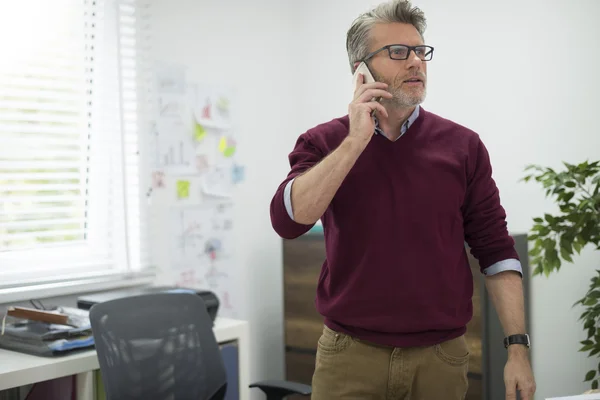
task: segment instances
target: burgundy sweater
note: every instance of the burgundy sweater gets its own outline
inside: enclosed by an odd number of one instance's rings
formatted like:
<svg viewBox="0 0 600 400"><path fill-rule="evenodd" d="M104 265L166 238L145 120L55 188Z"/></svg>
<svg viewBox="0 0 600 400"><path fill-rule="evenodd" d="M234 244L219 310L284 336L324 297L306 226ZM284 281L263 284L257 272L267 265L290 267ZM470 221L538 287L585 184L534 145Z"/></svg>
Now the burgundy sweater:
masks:
<svg viewBox="0 0 600 400"><path fill-rule="evenodd" d="M473 279L464 244L468 244L482 271L496 262L511 258L518 259L513 240L507 231L505 215L494 180L487 150L477 134L466 128L421 108L419 116L404 135L393 143L382 135L374 135L341 185L322 218L326 248L326 256L318 282L316 306L329 327L371 342L400 347L431 345L462 335L472 315ZM271 202L271 218L274 229L282 238L293 239L307 232L313 226L295 223L287 213L284 202L284 189L287 183L317 163L337 147L348 134L349 120L346 116L320 125L301 135L289 157L291 171L278 188Z"/></svg>

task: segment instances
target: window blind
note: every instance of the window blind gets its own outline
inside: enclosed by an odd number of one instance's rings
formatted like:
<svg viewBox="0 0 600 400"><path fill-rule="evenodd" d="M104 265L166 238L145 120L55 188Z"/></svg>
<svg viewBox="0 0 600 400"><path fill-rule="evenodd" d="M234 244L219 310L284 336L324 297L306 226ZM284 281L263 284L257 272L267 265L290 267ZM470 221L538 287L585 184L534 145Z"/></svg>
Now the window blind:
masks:
<svg viewBox="0 0 600 400"><path fill-rule="evenodd" d="M19 285L141 270L148 265L147 248L145 243L146 215L143 187L149 182L143 176L143 135L151 102L150 77L147 65L148 45L148 5L141 1L87 0L21 0L0 5L0 50L4 56L0 73L0 285Z"/></svg>
<svg viewBox="0 0 600 400"><path fill-rule="evenodd" d="M125 168L125 193L127 216L128 263L131 270L135 271L147 269L150 265L149 246L148 190L151 184L148 166L150 161L149 150L152 115L155 111L154 83L151 65L150 30L150 9L148 1L132 0L121 0L118 4L119 54L121 78L122 127L123 149Z"/></svg>

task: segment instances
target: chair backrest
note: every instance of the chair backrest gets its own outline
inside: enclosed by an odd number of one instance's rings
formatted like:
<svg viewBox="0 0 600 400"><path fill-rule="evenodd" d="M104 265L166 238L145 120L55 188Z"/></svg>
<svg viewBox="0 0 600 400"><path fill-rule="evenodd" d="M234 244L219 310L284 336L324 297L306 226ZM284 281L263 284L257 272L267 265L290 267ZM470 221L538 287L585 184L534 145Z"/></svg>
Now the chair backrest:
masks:
<svg viewBox="0 0 600 400"><path fill-rule="evenodd" d="M221 399L225 396L227 378L224 363L212 327L212 321L201 298L195 294L181 293L152 293L112 300L94 305L90 311L90 319L107 400L168 400L191 399L205 400Z"/></svg>

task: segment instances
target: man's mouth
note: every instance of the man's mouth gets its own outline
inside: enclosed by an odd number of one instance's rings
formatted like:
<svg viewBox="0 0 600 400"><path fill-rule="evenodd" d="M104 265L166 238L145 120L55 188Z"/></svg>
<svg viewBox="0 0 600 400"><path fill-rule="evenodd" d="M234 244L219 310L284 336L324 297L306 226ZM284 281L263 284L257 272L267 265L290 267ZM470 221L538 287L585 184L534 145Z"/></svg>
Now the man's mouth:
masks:
<svg viewBox="0 0 600 400"><path fill-rule="evenodd" d="M411 78L406 80L403 82L410 83L422 83L422 80L418 78Z"/></svg>

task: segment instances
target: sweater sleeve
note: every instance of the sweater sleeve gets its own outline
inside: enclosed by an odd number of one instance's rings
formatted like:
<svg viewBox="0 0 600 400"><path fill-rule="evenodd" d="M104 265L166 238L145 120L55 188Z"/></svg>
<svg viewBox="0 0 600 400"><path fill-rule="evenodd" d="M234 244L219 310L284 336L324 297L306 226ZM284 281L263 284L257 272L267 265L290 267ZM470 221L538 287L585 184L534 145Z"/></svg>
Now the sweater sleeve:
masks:
<svg viewBox="0 0 600 400"><path fill-rule="evenodd" d="M473 255L479 262L481 272L487 274L486 269L507 260L513 260L519 262L519 257L514 247L514 239L508 234L506 219L506 213L500 201L499 191L492 175L492 169L489 154L486 148L478 137L470 155L471 160L468 175L467 191L463 207L463 212L465 239L470 248Z"/></svg>
<svg viewBox="0 0 600 400"><path fill-rule="evenodd" d="M287 176L277 189L272 199L270 206L270 214L272 226L278 235L286 239L294 239L304 234L312 228L314 224L307 225L298 223L293 220L286 207L285 194L288 183L318 163L323 157L322 152L311 143L307 134L303 134L298 139L293 150L288 157L291 168Z"/></svg>

